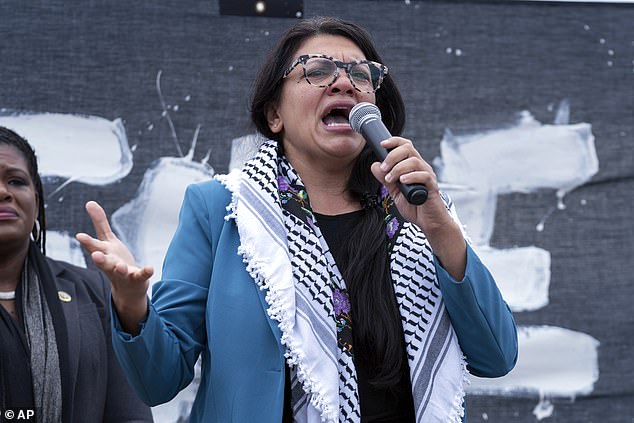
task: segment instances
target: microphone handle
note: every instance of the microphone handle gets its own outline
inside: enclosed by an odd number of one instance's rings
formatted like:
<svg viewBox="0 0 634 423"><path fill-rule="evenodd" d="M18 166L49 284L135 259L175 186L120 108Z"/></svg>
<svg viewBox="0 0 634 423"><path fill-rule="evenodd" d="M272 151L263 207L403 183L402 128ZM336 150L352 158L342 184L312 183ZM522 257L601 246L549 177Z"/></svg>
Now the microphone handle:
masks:
<svg viewBox="0 0 634 423"><path fill-rule="evenodd" d="M380 161L384 161L389 151L382 146L381 147L380 142L392 136L380 119L372 119L363 123L360 128L361 133L369 144ZM422 184L404 184L397 180L396 185L409 203L415 205L421 205L427 200L428 192L426 187Z"/></svg>

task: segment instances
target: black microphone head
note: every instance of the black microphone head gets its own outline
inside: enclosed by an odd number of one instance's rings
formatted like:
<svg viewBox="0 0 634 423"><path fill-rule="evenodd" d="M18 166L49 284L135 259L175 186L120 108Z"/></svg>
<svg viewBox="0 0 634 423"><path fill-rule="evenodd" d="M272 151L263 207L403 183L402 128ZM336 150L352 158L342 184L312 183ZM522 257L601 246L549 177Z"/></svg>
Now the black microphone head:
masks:
<svg viewBox="0 0 634 423"><path fill-rule="evenodd" d="M353 130L358 133L361 133L361 128L363 123L368 119L376 119L381 120L381 114L379 108L374 104L366 102L362 102L355 105L351 110L349 116L349 122Z"/></svg>

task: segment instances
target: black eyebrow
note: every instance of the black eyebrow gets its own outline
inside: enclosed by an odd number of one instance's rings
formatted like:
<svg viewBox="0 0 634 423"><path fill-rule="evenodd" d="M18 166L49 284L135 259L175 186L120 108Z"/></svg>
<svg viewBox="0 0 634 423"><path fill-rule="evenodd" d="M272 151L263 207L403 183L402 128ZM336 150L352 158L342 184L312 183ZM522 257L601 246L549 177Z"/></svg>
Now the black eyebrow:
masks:
<svg viewBox="0 0 634 423"><path fill-rule="evenodd" d="M29 177L30 180L31 178L31 176L29 172L28 171L18 167L9 166L5 168L6 173L12 174L10 173L18 173Z"/></svg>

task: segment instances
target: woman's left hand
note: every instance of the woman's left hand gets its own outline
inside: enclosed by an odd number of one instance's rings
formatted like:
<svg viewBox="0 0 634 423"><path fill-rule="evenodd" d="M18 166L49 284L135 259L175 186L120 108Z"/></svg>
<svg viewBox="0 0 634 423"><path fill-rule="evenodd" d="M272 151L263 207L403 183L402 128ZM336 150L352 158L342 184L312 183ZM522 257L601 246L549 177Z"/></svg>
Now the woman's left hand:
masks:
<svg viewBox="0 0 634 423"><path fill-rule="evenodd" d="M466 263L466 244L460 228L450 215L440 194L436 175L431 165L423 159L410 140L400 137L392 137L380 143L389 151L383 163L375 162L371 168L372 172L379 181L386 186L400 213L404 219L419 226L426 235L435 254L440 260L447 271L458 280L462 280ZM428 194L427 200L421 205L417 206L409 203L396 184L397 180L404 184L423 184L427 188Z"/></svg>

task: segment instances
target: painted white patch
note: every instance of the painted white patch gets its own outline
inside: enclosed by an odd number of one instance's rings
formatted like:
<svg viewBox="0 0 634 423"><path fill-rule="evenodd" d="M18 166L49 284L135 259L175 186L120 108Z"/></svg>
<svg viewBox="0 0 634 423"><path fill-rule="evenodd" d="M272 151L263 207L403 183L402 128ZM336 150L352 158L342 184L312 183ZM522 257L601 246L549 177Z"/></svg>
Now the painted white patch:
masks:
<svg viewBox="0 0 634 423"><path fill-rule="evenodd" d="M506 302L513 311L523 311L536 310L548 305L548 293L550 282L550 252L534 246L498 249L489 246L490 238L493 232L497 198L497 194L493 191L479 190L463 186L441 183L440 188L451 196L455 204L461 221L471 240L473 248L492 273Z"/></svg>
<svg viewBox="0 0 634 423"><path fill-rule="evenodd" d="M155 272L151 282L159 280L163 259L178 222L178 215L186 188L189 184L209 179L214 174L213 170L208 166L190 161L188 157L180 158L165 157L157 161L145 174L143 180L135 198L123 206L112 214L112 227L121 239L131 250L139 263L153 265Z"/></svg>
<svg viewBox="0 0 634 423"><path fill-rule="evenodd" d="M538 393L541 398L554 397L567 397L572 399L576 396L590 393L599 377L598 358L597 350L599 343L596 339L586 334L557 327L545 326L518 327L518 339L520 352L515 368L505 377L493 379L470 377L471 382L467 387L468 393L489 394L512 394Z"/></svg>
<svg viewBox="0 0 634 423"><path fill-rule="evenodd" d="M536 310L546 306L549 301L548 293L550 282L550 270L551 256L548 251L534 246L503 249L497 249L485 246L474 246L472 246L483 262L486 263L498 286L511 310L515 312Z"/></svg>
<svg viewBox="0 0 634 423"><path fill-rule="evenodd" d="M472 242L476 245L488 245L493 232L497 198L497 193L491 190L487 190L485 186L474 188L468 186L451 184L440 182L439 187L449 195L456 205L461 222L464 226Z"/></svg>
<svg viewBox="0 0 634 423"><path fill-rule="evenodd" d="M100 117L50 113L42 114L15 114L0 116L0 125L10 128L28 140L38 154L40 174L44 177L59 177L94 185L105 185L123 178L130 172L133 162L124 126L120 118L112 121Z"/></svg>
<svg viewBox="0 0 634 423"><path fill-rule="evenodd" d="M598 170L598 161L590 125L585 123L573 125L543 125L537 121L527 112L523 112L517 125L510 128L469 135L456 136L447 130L441 144L442 165L438 170L440 181L468 186L476 190L486 186L497 193L532 192L538 189L548 188L569 191L589 180Z"/></svg>
<svg viewBox="0 0 634 423"><path fill-rule="evenodd" d="M63 261L82 267L86 268L86 262L82 251L81 246L77 240L67 232L51 231L47 229L46 236L46 250L47 256L54 259Z"/></svg>

